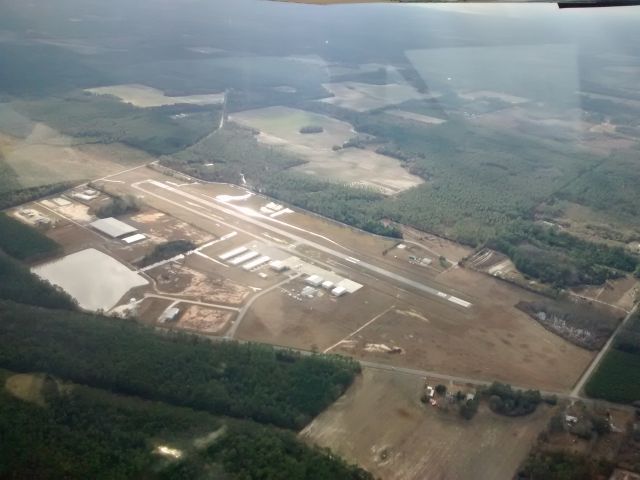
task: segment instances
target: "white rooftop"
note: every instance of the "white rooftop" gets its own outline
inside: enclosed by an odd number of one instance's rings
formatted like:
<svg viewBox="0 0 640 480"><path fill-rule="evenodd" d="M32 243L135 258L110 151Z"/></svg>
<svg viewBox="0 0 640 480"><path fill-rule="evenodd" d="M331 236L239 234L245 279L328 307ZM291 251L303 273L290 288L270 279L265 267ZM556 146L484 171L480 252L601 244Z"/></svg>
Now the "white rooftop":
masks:
<svg viewBox="0 0 640 480"><path fill-rule="evenodd" d="M90 224L93 228L113 238L117 238L126 235L135 233L138 229L112 217L101 219L95 221Z"/></svg>
<svg viewBox="0 0 640 480"><path fill-rule="evenodd" d="M145 239L147 237L143 234L138 233L130 236L125 237L121 240L127 244L130 244L138 242Z"/></svg>

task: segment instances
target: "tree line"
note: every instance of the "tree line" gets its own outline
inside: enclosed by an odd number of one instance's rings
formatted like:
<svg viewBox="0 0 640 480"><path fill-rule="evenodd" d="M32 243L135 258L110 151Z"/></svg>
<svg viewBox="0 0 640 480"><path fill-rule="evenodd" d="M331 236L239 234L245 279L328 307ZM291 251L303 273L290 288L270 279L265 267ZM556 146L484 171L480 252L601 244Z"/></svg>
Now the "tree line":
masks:
<svg viewBox="0 0 640 480"><path fill-rule="evenodd" d="M0 451L0 479L30 478L35 480L61 478L76 479L148 478L161 480L217 478L278 480L284 478L295 480L317 479L368 480L373 478L358 467L349 465L329 452L305 445L293 433L259 425L251 421L234 420L171 405L116 395L79 385L59 385L56 379L46 377L40 393L46 403L45 407L13 398L7 389L0 389L0 429L3 433L3 447ZM182 455L177 459L162 457L155 451L159 444L177 449ZM0 370L0 380L3 384L12 373Z"/></svg>
<svg viewBox="0 0 640 480"><path fill-rule="evenodd" d="M359 369L358 363L346 357L304 356L292 352L284 361L272 347L248 344L216 343L186 334L159 334L151 329L133 322L59 310L44 310L3 301L0 305L0 366L14 371L45 371L72 381L113 391L240 418L250 418L261 423L268 423L286 428L299 429L340 396L352 382Z"/></svg>
<svg viewBox="0 0 640 480"><path fill-rule="evenodd" d="M0 250L2 250L11 256L22 261L33 261L45 258L54 254L60 251L60 246L54 241L50 239L33 228L26 225L2 212L0 212Z"/></svg>

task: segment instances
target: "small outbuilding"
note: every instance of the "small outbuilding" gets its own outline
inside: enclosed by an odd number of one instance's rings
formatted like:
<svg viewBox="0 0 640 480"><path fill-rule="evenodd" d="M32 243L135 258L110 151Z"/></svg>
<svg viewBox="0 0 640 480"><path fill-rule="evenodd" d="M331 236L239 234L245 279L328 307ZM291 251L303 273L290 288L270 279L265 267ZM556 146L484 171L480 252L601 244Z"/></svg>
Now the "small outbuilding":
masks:
<svg viewBox="0 0 640 480"><path fill-rule="evenodd" d="M282 261L278 260L273 260L275 261L270 262L269 267L274 271L278 272L282 272L288 269L288 268Z"/></svg>
<svg viewBox="0 0 640 480"><path fill-rule="evenodd" d="M338 286L331 290L331 294L336 297L339 297L347 293L347 289L341 286Z"/></svg>
<svg viewBox="0 0 640 480"><path fill-rule="evenodd" d="M329 280L325 280L327 281L322 282L321 286L325 289L330 291L335 288L335 284L331 281Z"/></svg>
<svg viewBox="0 0 640 480"><path fill-rule="evenodd" d="M321 285L323 281L323 278L317 275L311 275L305 279L305 283L314 287L317 287Z"/></svg>
<svg viewBox="0 0 640 480"><path fill-rule="evenodd" d="M159 320L160 323L172 322L177 320L180 313L180 312L179 308L175 307L171 307L169 308L168 308L160 315Z"/></svg>
<svg viewBox="0 0 640 480"><path fill-rule="evenodd" d="M122 238L122 241L126 244L131 244L136 243L145 239L146 239L146 235L139 233L133 235Z"/></svg>

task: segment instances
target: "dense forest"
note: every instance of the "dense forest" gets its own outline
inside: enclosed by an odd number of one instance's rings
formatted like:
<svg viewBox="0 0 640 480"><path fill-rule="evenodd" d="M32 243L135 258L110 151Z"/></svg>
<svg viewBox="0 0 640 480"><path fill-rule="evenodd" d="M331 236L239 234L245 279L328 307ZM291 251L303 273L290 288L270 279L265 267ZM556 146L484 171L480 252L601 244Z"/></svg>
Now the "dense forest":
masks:
<svg viewBox="0 0 640 480"><path fill-rule="evenodd" d="M595 460L584 455L561 452L538 452L527 459L523 467L515 478L518 480L536 480L540 479L549 480L598 480L602 478L607 478L612 472L613 466L607 462Z"/></svg>
<svg viewBox="0 0 640 480"><path fill-rule="evenodd" d="M117 395L78 385L63 384L50 377L44 377L40 391L29 403L13 397L8 389L0 388L0 429L3 433L3 447L0 451L0 479L52 479L56 478L79 479L145 478L152 479L202 479L209 478L278 480L284 478L295 480L317 479L364 480L373 478L361 469L348 465L334 456L299 442L293 433L258 425L252 422L233 420L186 408ZM159 456L157 449L161 444L181 452L178 459ZM11 372L0 370L0 384L11 380Z"/></svg>
<svg viewBox="0 0 640 480"><path fill-rule="evenodd" d="M60 250L60 246L54 241L50 239L31 227L27 226L4 213L0 211L0 249L15 258L24 261L33 261L45 258L52 255Z"/></svg>
<svg viewBox="0 0 640 480"><path fill-rule="evenodd" d="M74 185L69 182L61 182L42 186L27 188L17 188L17 181L16 183L7 185L0 185L0 210L19 205L67 190ZM0 169L0 182L5 180L3 172ZM0 153L0 165L2 159Z"/></svg>
<svg viewBox="0 0 640 480"><path fill-rule="evenodd" d="M81 92L76 92L60 97L52 97L45 99L16 101L12 103L12 107L32 120L43 122L61 132L86 142L113 143L119 142L145 151L154 155L174 153L188 147L207 135L219 121L220 106L175 105L150 108L140 108L120 101L114 97Z"/></svg>
<svg viewBox="0 0 640 480"><path fill-rule="evenodd" d="M249 344L217 343L185 334L158 334L148 328L131 322L72 312L26 308L10 302L0 303L0 367L16 371L44 371L72 381L125 394L129 394L208 411L212 413L250 419L287 428L301 428L343 393L359 370L359 365L353 360L340 357L307 356L277 351L270 347Z"/></svg>
<svg viewBox="0 0 640 480"><path fill-rule="evenodd" d="M518 222L499 236L489 241L488 246L507 254L522 273L559 287L563 287L582 284L603 284L607 279L620 277L622 273L632 273L639 264L639 259L622 248L586 241L562 231L525 222Z"/></svg>
<svg viewBox="0 0 640 480"><path fill-rule="evenodd" d="M195 249L196 245L192 242L188 240L172 240L156 245L152 251L143 257L139 264L142 267L150 265L186 252Z"/></svg>
<svg viewBox="0 0 640 480"><path fill-rule="evenodd" d="M46 281L41 279L30 272L28 268L18 261L10 257L0 249L0 299L11 300L15 302L34 305L47 308L73 310L76 308L76 302L65 292Z"/></svg>
<svg viewBox="0 0 640 480"><path fill-rule="evenodd" d="M250 182L258 182L279 174L290 167L304 163L304 161L284 152L280 149L267 147L258 144L253 131L239 126L231 125L217 131L207 137L202 141L174 155L162 157L161 164L180 170L190 175L207 180L242 184L242 174Z"/></svg>

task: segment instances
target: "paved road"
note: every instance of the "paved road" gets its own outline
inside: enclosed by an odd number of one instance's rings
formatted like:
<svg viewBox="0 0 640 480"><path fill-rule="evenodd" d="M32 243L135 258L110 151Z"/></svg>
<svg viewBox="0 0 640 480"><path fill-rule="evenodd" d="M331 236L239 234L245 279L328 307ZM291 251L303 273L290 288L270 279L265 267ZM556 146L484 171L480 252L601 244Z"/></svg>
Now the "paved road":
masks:
<svg viewBox="0 0 640 480"><path fill-rule="evenodd" d="M224 305L204 302L167 295L149 293L145 293L143 298L153 298L164 299L173 301L177 303L184 303L197 305L207 307L232 311L240 311L240 308Z"/></svg>
<svg viewBox="0 0 640 480"><path fill-rule="evenodd" d="M211 208L240 219L246 222L286 237L296 242L307 245L324 253L341 259L371 272L422 292L450 302L464 308L469 308L471 303L459 298L387 270L338 251L334 249L297 235L260 220L260 218L267 218L257 213L253 216L249 216L244 213L245 209L217 201L209 201L197 196L154 180L149 180L141 182L133 183L133 187L147 194L158 197L171 203L171 200L140 186L144 183L148 183L177 195L198 203L206 207Z"/></svg>
<svg viewBox="0 0 640 480"><path fill-rule="evenodd" d="M632 309L618 326L604 346L596 356L576 384L571 393L573 397L581 396L584 386L592 374L601 362L606 354L610 349L615 339L626 324L638 309L638 305L635 305L633 309Z"/></svg>

